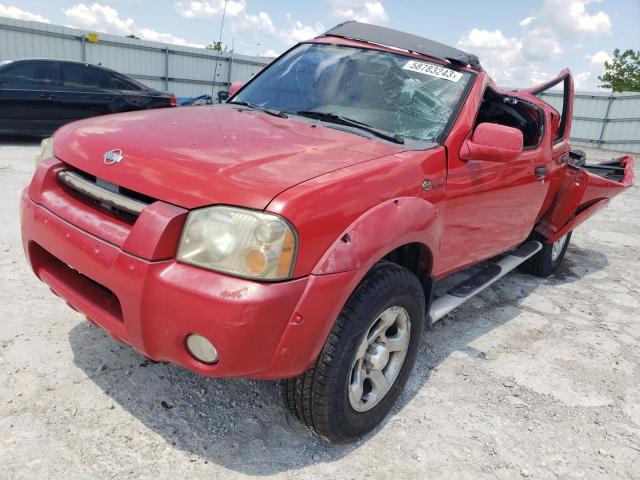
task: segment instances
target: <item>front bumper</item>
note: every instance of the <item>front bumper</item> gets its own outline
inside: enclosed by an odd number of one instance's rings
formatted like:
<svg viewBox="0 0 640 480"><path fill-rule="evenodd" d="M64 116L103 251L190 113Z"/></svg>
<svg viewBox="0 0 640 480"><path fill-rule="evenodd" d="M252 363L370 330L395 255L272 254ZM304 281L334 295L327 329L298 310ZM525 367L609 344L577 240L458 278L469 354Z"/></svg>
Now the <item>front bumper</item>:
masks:
<svg viewBox="0 0 640 480"><path fill-rule="evenodd" d="M266 284L226 276L169 260L149 261L129 253L76 227L30 199L26 190L22 193L21 208L23 245L33 271L73 308L85 314L90 321L105 329L114 337L154 360L173 362L206 376L242 376L260 378L276 378L287 373L269 368L284 332L309 279L303 278L281 283ZM199 333L213 342L219 353L219 362L213 365L204 364L192 357L184 347L188 333ZM291 371L303 370L307 365L290 365Z"/></svg>
<svg viewBox="0 0 640 480"><path fill-rule="evenodd" d="M54 157L42 162L21 199L21 215L23 246L33 271L73 308L84 314L93 323L105 329L114 337L154 360L176 363L205 376L272 379L287 378L301 374L313 365L343 305L368 268L305 277L280 283L263 283L224 275L177 262L174 258L187 210L159 201L152 203L132 222L110 215L66 190L57 180L57 173L68 167ZM215 365L201 363L186 351L186 336L192 333L203 335L215 345L220 359Z"/></svg>

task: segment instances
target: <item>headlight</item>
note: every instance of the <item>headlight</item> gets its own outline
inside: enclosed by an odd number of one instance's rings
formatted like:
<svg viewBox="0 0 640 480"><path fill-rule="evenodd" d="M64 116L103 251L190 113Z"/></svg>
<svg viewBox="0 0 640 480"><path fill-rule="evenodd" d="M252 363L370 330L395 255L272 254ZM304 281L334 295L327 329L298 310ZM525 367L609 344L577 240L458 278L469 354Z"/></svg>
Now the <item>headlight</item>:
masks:
<svg viewBox="0 0 640 480"><path fill-rule="evenodd" d="M41 162L45 159L53 156L53 137L42 139L41 144L41 148L39 153L35 159L35 168L37 169Z"/></svg>
<svg viewBox="0 0 640 480"><path fill-rule="evenodd" d="M297 238L293 228L281 216L247 209L223 206L215 206L191 211L185 224L178 250L177 259L182 262L241 277L265 280L280 280L290 278L293 271L297 246Z"/></svg>

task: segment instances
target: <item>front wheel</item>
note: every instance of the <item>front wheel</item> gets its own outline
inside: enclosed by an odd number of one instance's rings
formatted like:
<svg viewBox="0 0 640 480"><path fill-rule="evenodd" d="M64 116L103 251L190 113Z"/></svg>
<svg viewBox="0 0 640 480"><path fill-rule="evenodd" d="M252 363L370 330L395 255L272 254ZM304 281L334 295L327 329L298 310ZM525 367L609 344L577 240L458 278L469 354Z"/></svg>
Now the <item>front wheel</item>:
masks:
<svg viewBox="0 0 640 480"><path fill-rule="evenodd" d="M283 391L285 400L291 411L301 422L332 443L344 443L355 439L374 429L389 412L403 388L411 371L424 329L425 307L424 293L418 278L404 267L381 261L364 279L349 299L339 316L314 367L301 376L283 381Z"/></svg>
<svg viewBox="0 0 640 480"><path fill-rule="evenodd" d="M555 272L562 262L569 244L571 236L571 231L557 240L553 244L545 243L543 238L540 237L535 239L541 242L543 246L541 250L528 260L521 265L520 269L526 273L545 278L549 276Z"/></svg>

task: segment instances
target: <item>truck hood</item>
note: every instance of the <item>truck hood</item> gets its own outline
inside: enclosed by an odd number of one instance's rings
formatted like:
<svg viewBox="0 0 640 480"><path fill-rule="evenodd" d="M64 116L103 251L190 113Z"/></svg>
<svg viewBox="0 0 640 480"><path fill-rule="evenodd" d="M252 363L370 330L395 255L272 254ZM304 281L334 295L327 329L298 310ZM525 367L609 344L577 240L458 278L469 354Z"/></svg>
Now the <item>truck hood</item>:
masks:
<svg viewBox="0 0 640 480"><path fill-rule="evenodd" d="M263 209L282 191L314 177L367 160L400 152L401 147L334 129L315 125L305 120L294 118L285 119L231 105L222 105L211 107L185 107L134 112L98 117L73 123L63 127L55 134L54 155L64 162L94 176L156 199L187 208L216 204L228 204ZM106 165L103 158L107 151L121 149L123 158L120 162Z"/></svg>

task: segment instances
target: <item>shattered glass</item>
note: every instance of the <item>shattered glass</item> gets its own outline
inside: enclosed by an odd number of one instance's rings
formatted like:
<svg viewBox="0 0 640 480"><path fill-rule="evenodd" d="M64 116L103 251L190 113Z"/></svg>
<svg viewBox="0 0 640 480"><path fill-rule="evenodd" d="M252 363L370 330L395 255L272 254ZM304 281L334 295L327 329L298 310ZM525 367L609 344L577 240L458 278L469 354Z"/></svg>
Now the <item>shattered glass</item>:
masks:
<svg viewBox="0 0 640 480"><path fill-rule="evenodd" d="M236 100L243 101L293 114L298 111L327 112L354 119L390 133L413 139L432 142L443 132L471 77L470 73L457 70L455 80L440 78L428 72L434 68L426 68L421 72L405 68L411 58L400 54L375 50L323 44L302 44L275 62L239 94ZM451 75L451 70L440 65L420 60L424 67L435 67Z"/></svg>

